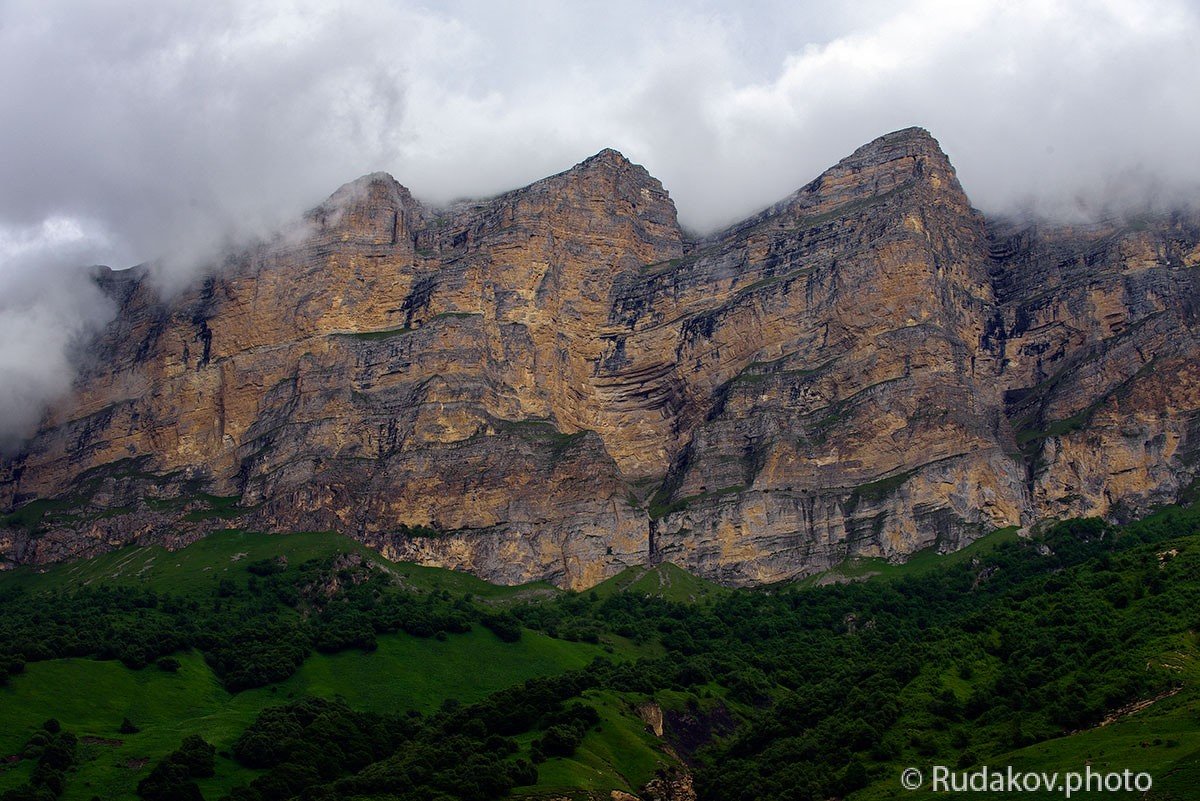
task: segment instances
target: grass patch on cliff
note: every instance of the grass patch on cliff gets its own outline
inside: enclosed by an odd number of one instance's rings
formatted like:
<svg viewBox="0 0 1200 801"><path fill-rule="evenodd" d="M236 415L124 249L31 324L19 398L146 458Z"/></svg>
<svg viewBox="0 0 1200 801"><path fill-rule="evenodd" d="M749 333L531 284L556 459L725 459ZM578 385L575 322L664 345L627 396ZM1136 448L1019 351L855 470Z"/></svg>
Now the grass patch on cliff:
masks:
<svg viewBox="0 0 1200 801"><path fill-rule="evenodd" d="M766 277L753 282L743 287L738 288L734 294L735 299L759 289L769 286L791 281L802 276L808 275L814 272L814 268L807 267L792 270L783 274Z"/></svg>
<svg viewBox="0 0 1200 801"><path fill-rule="evenodd" d="M730 385L745 384L757 384L780 377L803 378L818 374L825 370L837 360L833 359L811 368L804 368L782 369L780 365L793 357L795 353L790 353L776 359L765 361L756 361L749 364L730 380Z"/></svg>
<svg viewBox="0 0 1200 801"><path fill-rule="evenodd" d="M153 476L142 469L145 458L133 459L124 459L86 471L78 476L72 483L73 489L68 495L56 498L40 498L29 502L9 513L0 516L0 527L21 528L35 534L55 526L73 526L81 521L103 519L133 511L128 507L92 506L93 497L104 480L145 479Z"/></svg>
<svg viewBox="0 0 1200 801"><path fill-rule="evenodd" d="M468 573L408 563L393 563L364 544L332 532L309 532L274 534L228 529L212 533L179 550L170 551L160 546L130 546L95 557L43 568L24 566L0 574L0 588L20 587L32 592L54 592L101 585L143 587L162 592L189 594L210 592L224 578L244 587L251 575L246 566L260 561L284 557L292 565L341 554L357 554L388 571L404 588L421 592L447 591L456 596L468 595L495 604L555 596L563 591L544 581L510 586L493 584Z"/></svg>
<svg viewBox="0 0 1200 801"><path fill-rule="evenodd" d="M375 341L386 340L412 333L418 329L406 326L398 328L382 330L359 332L339 332L332 335L334 336L347 338L362 341Z"/></svg>
<svg viewBox="0 0 1200 801"><path fill-rule="evenodd" d="M694 603L719 596L731 591L715 583L694 575L670 562L665 562L654 566L632 566L599 584L592 589L600 598L607 598L620 593L630 592L680 603Z"/></svg>
<svg viewBox="0 0 1200 801"><path fill-rule="evenodd" d="M648 514L653 519L659 519L684 510L697 503L712 499L743 492L747 488L743 485L734 485L711 491L707 491L689 496L683 497L673 501L669 500L669 492L662 488L652 497L648 506Z"/></svg>
<svg viewBox="0 0 1200 801"><path fill-rule="evenodd" d="M961 549L942 554L936 545L929 546L908 556L904 562L894 563L880 557L850 557L834 568L804 578L792 583L802 587L811 587L823 584L879 578L889 580L918 577L933 571L961 564L976 558L982 558L1000 546L1018 541L1018 526L1011 526L994 530Z"/></svg>
<svg viewBox="0 0 1200 801"><path fill-rule="evenodd" d="M243 585L250 576L245 566L258 560L282 557L295 564L340 553L358 553L373 561L386 562L381 556L360 543L330 532L311 532L276 535L230 529L211 533L177 552L158 546L130 546L95 557L40 569L24 566L0 575L0 587L20 586L32 592L67 590L78 587L106 585L147 587L156 591L187 594L211 590L224 577Z"/></svg>
<svg viewBox="0 0 1200 801"><path fill-rule="evenodd" d="M79 502L74 499L37 499L22 506L10 513L0 517L0 526L6 527L21 528L31 531L37 531L42 525L44 519L51 519L69 512L78 508Z"/></svg>
<svg viewBox="0 0 1200 801"><path fill-rule="evenodd" d="M585 430L569 433L562 432L550 420L529 419L516 421L498 420L494 424L498 432L507 432L520 437L528 442L549 447L552 458L559 459L570 449L582 443L590 431Z"/></svg>
<svg viewBox="0 0 1200 801"><path fill-rule="evenodd" d="M241 496L219 496L203 493L195 497L207 507L203 509L195 509L184 515L184 520L190 522L201 522L211 519L233 519L245 513L246 509L239 506Z"/></svg>
<svg viewBox="0 0 1200 801"><path fill-rule="evenodd" d="M1015 434L1017 444L1024 451L1028 451L1034 448L1047 438L1057 436L1065 436L1076 431L1082 430L1088 423L1098 404L1094 404L1063 420L1049 422L1042 428L1021 427ZM1022 422L1017 425L1029 426L1029 422Z"/></svg>
<svg viewBox="0 0 1200 801"><path fill-rule="evenodd" d="M846 512L853 512L861 502L873 503L883 499L897 490L913 476L918 471L914 469L902 472L855 487L851 492L846 502Z"/></svg>
<svg viewBox="0 0 1200 801"><path fill-rule="evenodd" d="M1090 404L1064 419L1048 421L1039 420L1040 414L1039 405L1052 394L1070 370L1078 365L1070 365L1061 369L1048 379L1031 388L1022 391L1018 403L1021 408L1028 408L1032 406L1031 410L1017 416L1013 423L1016 442L1020 450L1027 455L1036 453L1044 439L1057 436L1066 436L1087 427L1095 413L1112 399L1126 397L1134 383L1155 369L1158 359L1152 358L1134 373L1111 388ZM1156 313L1138 321L1132 329L1121 334L1118 338L1125 336L1135 328L1140 327L1160 313Z"/></svg>
<svg viewBox="0 0 1200 801"><path fill-rule="evenodd" d="M693 252L683 256L668 260L642 265L638 270L643 274L651 274L656 273L665 274L680 268L693 265L701 259L713 253L717 249L710 247L693 251Z"/></svg>
<svg viewBox="0 0 1200 801"><path fill-rule="evenodd" d="M110 506L111 494L106 490L100 502L95 501L97 493L112 483L119 485L129 481L151 482L163 485L173 484L179 477L178 472L159 476L144 469L148 459L141 457L137 459L123 459L85 471L73 480L71 492L61 497L36 499L0 517L0 527L23 528L34 534L56 527L78 527L82 523L108 519L137 511L134 505ZM147 508L160 512L179 512L188 505L199 507L184 516L190 522L198 522L210 518L231 519L248 510L238 506L240 496L218 496L196 491L199 482L184 482L185 494L172 497L143 499Z"/></svg>

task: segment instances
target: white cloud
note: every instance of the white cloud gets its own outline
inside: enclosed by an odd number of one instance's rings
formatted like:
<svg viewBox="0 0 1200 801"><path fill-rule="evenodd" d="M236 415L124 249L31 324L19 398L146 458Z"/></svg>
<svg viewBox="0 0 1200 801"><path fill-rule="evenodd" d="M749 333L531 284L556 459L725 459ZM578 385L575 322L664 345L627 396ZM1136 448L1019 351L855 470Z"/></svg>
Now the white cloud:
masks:
<svg viewBox="0 0 1200 801"><path fill-rule="evenodd" d="M976 204L989 211L1028 209L1054 214L1100 213L1114 206L1197 198L1200 188L1200 109L1193 101L1200 71L1193 46L1200 37L1200 12L1188 0L1110 0L1094 3L1015 0L806 3L770 0L758 3L452 2L434 6L393 0L206 2L8 0L0 4L0 150L0 229L36 242L24 251L7 247L0 260L0 299L43 292L18 318L12 303L0 303L0 384L9 384L27 355L16 332L56 327L88 291L43 225L73 219L80 228L71 253L76 262L124 265L159 258L167 288L184 282L221 249L284 225L348 179L383 168L431 202L494 193L558 171L608 145L621 150L665 182L689 227L703 230L734 221L800 186L853 148L888 130L922 124L939 137ZM0 395L0 435L23 407L60 393L70 379L66 342L49 333L40 340L61 351L56 379L15 399Z"/></svg>
<svg viewBox="0 0 1200 801"><path fill-rule="evenodd" d="M71 350L110 319L115 309L90 281L79 280L77 270L95 244L106 242L106 234L81 220L54 216L37 225L24 228L0 228L0 264L6 268L0 278L0 404L0 453L9 451L36 428L46 402L68 391L74 373L71 362Z"/></svg>

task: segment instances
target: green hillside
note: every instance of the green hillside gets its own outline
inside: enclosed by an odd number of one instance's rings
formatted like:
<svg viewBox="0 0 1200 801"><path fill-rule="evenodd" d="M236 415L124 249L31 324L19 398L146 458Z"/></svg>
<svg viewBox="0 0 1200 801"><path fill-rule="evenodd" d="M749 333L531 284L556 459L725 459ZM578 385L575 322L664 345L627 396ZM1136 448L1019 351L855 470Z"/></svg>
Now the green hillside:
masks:
<svg viewBox="0 0 1200 801"><path fill-rule="evenodd" d="M719 585L691 574L671 563L662 563L654 566L638 566L627 568L619 574L597 585L593 590L601 597L606 598L618 593L631 592L682 603L691 603L713 598L728 591Z"/></svg>
<svg viewBox="0 0 1200 801"><path fill-rule="evenodd" d="M830 584L871 579L883 579L914 578L930 571L944 569L985 556L1001 544L1017 542L1018 527L1012 526L990 532L961 549L942 554L935 545L910 554L903 562L893 562L879 557L852 557L833 568L804 578L794 584L800 587L815 587Z"/></svg>
<svg viewBox="0 0 1200 801"><path fill-rule="evenodd" d="M0 759L0 798L131 799L370 799L605 798L690 773L701 800L942 798L955 794L900 790L903 768L977 770L986 765L1049 773L1079 770L1148 772L1158 801L1192 799L1200 769L1200 511L1177 507L1122 528L1091 520L1054 524L1029 539L1001 530L954 554L921 553L904 566L857 560L813 580L759 590L727 590L667 564L631 569L582 594L545 586L496 587L461 573L391 563L351 541L330 534L268 535L224 531L177 552L137 547L41 572L24 569L0 577ZM1061 793L1022 793L1011 798L1061 798Z"/></svg>
<svg viewBox="0 0 1200 801"><path fill-rule="evenodd" d="M138 782L188 734L198 734L217 748L216 776L197 782L205 798L218 798L259 774L229 758L229 747L263 710L290 700L308 697L339 698L356 708L382 713L435 712L447 700L469 704L530 679L582 669L596 658L623 660L654 650L613 634L595 642L578 642L526 630L510 643L477 623L464 632L421 637L402 632L378 635L375 648L310 653L289 678L264 686L230 693L196 649L173 652L179 668L169 672L152 665L133 670L117 661L75 657L30 661L0 689L0 759L16 754L47 718L53 718L80 739L80 754L62 799L132 799ZM399 592L416 596L468 599L479 617L515 603L556 597L562 592L545 583L511 587L493 585L468 574L389 561L350 539L329 533L271 535L231 530L218 532L174 553L159 547L132 547L44 570L23 568L0 575L0 597L10 606L31 598L70 598L73 593L117 588L207 600L219 594L223 580L240 593L262 578L252 571L265 563L301 564L355 554L376 567ZM596 702L613 737L592 733L575 758L550 760L546 769L553 785L563 791L609 784L630 788L622 773L604 761L641 751L633 762L650 766L666 759L635 735L643 726L616 695L606 694ZM19 787L30 778L34 760L0 761L0 792ZM118 731L126 719L140 730L132 735ZM644 783L645 768L634 777Z"/></svg>
<svg viewBox="0 0 1200 801"><path fill-rule="evenodd" d="M554 595L561 591L545 582L516 586L498 586L469 574L412 564L390 562L375 551L347 537L330 532L305 532L277 535L231 529L216 531L180 550L170 551L159 546L131 546L90 558L40 569L23 567L0 574L0 588L26 588L37 592L66 590L100 585L145 588L177 594L209 593L223 577L244 585L251 575L244 566L263 559L283 558L294 564L346 554L356 554L386 569L404 588L421 591L444 589L455 594L471 593L481 598L503 600Z"/></svg>
<svg viewBox="0 0 1200 801"><path fill-rule="evenodd" d="M277 685L230 694L195 652L179 654L180 668L175 674L150 667L134 672L117 663L74 658L33 663L0 692L5 726L0 731L0 754L14 754L45 719L53 717L81 737L108 741L89 748L95 758L84 761L63 798L124 798L148 768L131 769L130 765L147 759L152 763L175 748L185 734L199 734L223 751L263 709L284 700L307 696L342 697L354 707L384 712L433 711L450 697L468 703L530 678L581 668L603 651L595 645L563 642L530 631L516 643L505 643L484 629L440 640L398 634L381 639L378 650L370 654L354 651L310 657L293 676ZM253 776L226 759L216 779L201 785L209 798ZM142 730L136 735L123 735L117 730L126 717ZM11 786L16 772L0 773L0 788Z"/></svg>

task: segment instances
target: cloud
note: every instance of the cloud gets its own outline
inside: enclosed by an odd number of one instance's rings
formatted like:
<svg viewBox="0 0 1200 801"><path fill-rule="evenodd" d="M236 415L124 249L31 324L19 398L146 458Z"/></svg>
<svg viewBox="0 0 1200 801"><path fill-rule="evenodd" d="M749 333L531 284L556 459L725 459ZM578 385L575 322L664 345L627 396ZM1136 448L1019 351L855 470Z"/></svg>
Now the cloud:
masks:
<svg viewBox="0 0 1200 801"><path fill-rule="evenodd" d="M102 232L85 230L77 221L51 217L32 229L0 229L0 264L5 265L0 303L0 453L10 452L37 427L46 403L68 391L73 374L72 350L109 320L115 309L92 282L77 278L78 268L93 243L105 239Z"/></svg>
<svg viewBox="0 0 1200 801"><path fill-rule="evenodd" d="M69 342L104 316L75 314L92 291L78 265L104 262L118 268L153 259L164 291L175 291L226 250L286 225L345 181L374 170L388 170L427 202L491 194L558 171L609 145L644 165L671 190L685 225L703 232L734 221L787 194L859 145L889 130L921 124L941 139L974 203L986 210L1086 217L1140 204L1194 201L1200 194L1200 164L1193 151L1200 134L1200 108L1191 102L1200 68L1191 54L1200 35L1200 12L1187 0L1110 0L1089 4L1019 0L799 3L489 2L454 1L433 6L399 0L210 2L0 0L0 220L0 386L13 386L34 341L55 354L21 390L0 393L0 438L17 436L71 380ZM63 225L78 233L65 246Z"/></svg>

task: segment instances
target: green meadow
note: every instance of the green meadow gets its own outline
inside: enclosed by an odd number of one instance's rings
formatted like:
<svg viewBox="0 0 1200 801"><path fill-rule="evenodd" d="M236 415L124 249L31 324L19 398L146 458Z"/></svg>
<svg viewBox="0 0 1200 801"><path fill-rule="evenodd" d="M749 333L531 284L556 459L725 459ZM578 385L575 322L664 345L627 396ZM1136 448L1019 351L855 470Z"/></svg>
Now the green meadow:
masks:
<svg viewBox="0 0 1200 801"><path fill-rule="evenodd" d="M106 799L134 798L133 788L154 762L177 747L186 734L200 734L222 752L265 707L303 696L342 697L354 707L383 712L432 711L449 698L469 703L530 678L580 668L605 651L599 646L557 640L529 631L517 643L505 643L483 628L441 640L398 634L381 637L375 653L349 651L331 655L314 654L284 683L230 695L197 653L180 654L180 671L171 674L152 666L133 672L114 660L66 659L32 663L1 692L0 757L14 754L45 719L54 718L81 737L97 741L86 746L84 760L70 782L64 799L90 799L95 793ZM217 777L201 783L207 797L214 798L254 776L226 758L219 763ZM24 781L23 770L0 771L0 791ZM126 717L142 730L136 735L122 735L117 731Z"/></svg>
<svg viewBox="0 0 1200 801"><path fill-rule="evenodd" d="M238 790L295 781L302 764L258 764L240 757L237 743L278 710L315 697L345 703L331 714L351 742L361 742L359 713L387 715L415 726L363 769L302 781L327 797L416 799L395 789L418 773L420 787L451 787L446 798L489 798L488 780L501 773L512 798L585 800L639 792L656 776L687 761L703 800L954 798L953 794L899 788L903 768L973 770L985 766L1043 773L1145 771L1155 782L1143 801L1192 801L1200 779L1200 510L1174 507L1124 528L1092 520L1066 522L1024 537L1011 528L994 532L953 554L922 551L903 564L855 558L819 576L758 590L729 590L668 564L633 567L581 594L542 584L500 588L465 573L394 563L346 538L322 532L279 536L224 530L176 552L138 546L38 572L25 568L0 575L0 596L47 616L39 624L9 609L9 631L40 652L0 685L0 794L34 778L34 758L19 758L26 743L51 717L80 739L75 762L65 776L64 800L135 799L138 783L192 734L215 747L214 775L195 779L205 799L298 797L298 791ZM80 620L110 627L123 648L102 659ZM166 624L188 630L166 664L152 644ZM667 717L666 737L654 736L640 715L653 704ZM327 735L314 729L292 735L303 752ZM986 796L1019 799L1062 798L1061 791ZM92 616L75 619L69 612L78 598ZM222 636L208 639L195 621L219 628ZM361 564L337 558L358 553Z"/></svg>
<svg viewBox="0 0 1200 801"><path fill-rule="evenodd" d="M71 658L32 662L0 690L0 793L28 780L32 761L8 762L46 719L53 718L81 738L81 760L69 779L63 799L135 799L135 786L158 760L178 747L184 735L199 734L218 749L216 776L198 782L206 798L215 799L257 775L228 757L228 748L264 708L309 696L343 699L353 707L376 712L433 712L449 699L468 704L530 679L581 669L598 657L621 661L649 651L615 635L599 643L571 642L526 629L517 642L505 642L478 624L469 631L440 638L413 636L403 633L379 635L377 650L311 654L291 677L277 684L231 694L196 651L178 653L179 671L167 672L152 665L134 671L114 660ZM354 552L387 571L405 590L469 596L488 605L556 596L561 592L545 582L515 587L496 586L468 574L390 561L350 539L329 533L273 535L230 530L217 532L175 553L160 547L131 547L41 571L23 568L0 575L0 588L19 588L31 593L59 593L82 587L138 587L187 596L211 594L223 578L243 587L251 578L246 565L283 556L292 564ZM623 762L635 752L633 781L644 781L645 767L659 760L646 736L636 736L642 724L612 695L602 698L607 734L592 732L574 759L553 759L544 766L555 785L565 790L614 781L629 787L609 760ZM135 734L121 734L119 728L126 718L140 730Z"/></svg>

